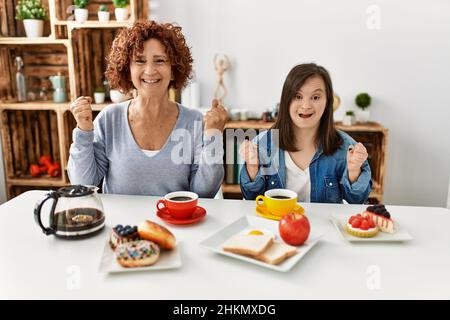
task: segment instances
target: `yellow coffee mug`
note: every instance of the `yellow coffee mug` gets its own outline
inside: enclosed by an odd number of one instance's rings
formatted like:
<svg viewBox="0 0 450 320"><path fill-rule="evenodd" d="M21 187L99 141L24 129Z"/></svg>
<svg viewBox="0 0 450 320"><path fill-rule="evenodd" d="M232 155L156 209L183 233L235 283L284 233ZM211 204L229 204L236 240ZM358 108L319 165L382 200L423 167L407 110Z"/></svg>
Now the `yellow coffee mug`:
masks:
<svg viewBox="0 0 450 320"><path fill-rule="evenodd" d="M256 203L257 207L261 210L268 210L272 214L278 216L282 216L293 211L296 206L297 202L297 193L293 191L286 189L273 189L265 192L264 195L260 195L256 197Z"/></svg>

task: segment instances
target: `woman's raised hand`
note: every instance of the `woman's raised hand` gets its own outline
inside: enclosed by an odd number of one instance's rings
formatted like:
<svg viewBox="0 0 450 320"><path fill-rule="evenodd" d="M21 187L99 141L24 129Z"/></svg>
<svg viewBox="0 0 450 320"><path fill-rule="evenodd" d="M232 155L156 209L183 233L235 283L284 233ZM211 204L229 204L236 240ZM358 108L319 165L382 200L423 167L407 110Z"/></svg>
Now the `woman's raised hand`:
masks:
<svg viewBox="0 0 450 320"><path fill-rule="evenodd" d="M208 111L204 117L205 127L205 132L210 129L215 129L221 131L219 132L223 132L225 125L228 120L228 113L225 108L221 105L219 103L217 99L213 99L212 102L212 106L210 110Z"/></svg>
<svg viewBox="0 0 450 320"><path fill-rule="evenodd" d="M81 130L86 131L90 131L94 129L93 122L93 115L91 106L92 98L88 96L80 96L70 104L70 110L75 118L77 125Z"/></svg>
<svg viewBox="0 0 450 320"><path fill-rule="evenodd" d="M243 158L246 164L246 168L249 176L253 181L255 179L258 172L259 166L258 146L254 143L248 140L245 140L241 145L239 149L239 151L241 158Z"/></svg>
<svg viewBox="0 0 450 320"><path fill-rule="evenodd" d="M347 164L349 179L351 183L355 182L359 176L361 172L361 168L363 164L368 158L368 154L366 149L362 143L357 143L356 145L350 146L347 155Z"/></svg>

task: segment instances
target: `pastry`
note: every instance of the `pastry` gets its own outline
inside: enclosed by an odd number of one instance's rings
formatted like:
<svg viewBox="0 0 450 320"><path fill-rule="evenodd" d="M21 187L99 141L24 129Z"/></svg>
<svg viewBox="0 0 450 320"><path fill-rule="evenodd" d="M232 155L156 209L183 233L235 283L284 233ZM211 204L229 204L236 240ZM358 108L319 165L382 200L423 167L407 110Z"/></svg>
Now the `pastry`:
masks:
<svg viewBox="0 0 450 320"><path fill-rule="evenodd" d="M165 249L171 250L176 247L176 239L174 235L166 228L158 224L148 220L147 220L138 225L138 230L139 236L143 239L155 242L155 243Z"/></svg>
<svg viewBox="0 0 450 320"><path fill-rule="evenodd" d="M138 234L137 230L137 226L132 227L128 225L124 227L121 225L117 225L117 226L113 228L109 241L110 245L113 250L119 245L123 243L132 242L130 241L140 240L139 234Z"/></svg>
<svg viewBox="0 0 450 320"><path fill-rule="evenodd" d="M360 214L356 214L358 215L351 216L345 226L346 232L353 236L366 238L373 237L378 234L378 228L373 220L368 216L364 216Z"/></svg>
<svg viewBox="0 0 450 320"><path fill-rule="evenodd" d="M141 267L148 266L154 264L158 260L160 253L160 248L154 243L150 241L144 240L138 240L131 242L123 243L117 246L115 253L118 263L127 268Z"/></svg>
<svg viewBox="0 0 450 320"><path fill-rule="evenodd" d="M381 231L388 233L392 233L391 234L395 232L394 223L394 222L391 218L390 213L386 210L385 206L381 204L382 205L374 205L367 207L366 211L364 213L363 211L363 216L370 216Z"/></svg>

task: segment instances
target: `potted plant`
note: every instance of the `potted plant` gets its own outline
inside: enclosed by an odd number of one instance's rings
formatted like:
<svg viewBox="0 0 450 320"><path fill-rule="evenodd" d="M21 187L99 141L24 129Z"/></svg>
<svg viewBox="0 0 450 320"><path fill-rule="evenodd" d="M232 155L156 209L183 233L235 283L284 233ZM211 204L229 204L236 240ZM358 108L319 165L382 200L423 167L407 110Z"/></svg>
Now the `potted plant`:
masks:
<svg viewBox="0 0 450 320"><path fill-rule="evenodd" d="M355 115L353 111L349 110L350 111L346 111L344 118L343 116L343 122L342 120L343 125L350 126L354 124L355 122Z"/></svg>
<svg viewBox="0 0 450 320"><path fill-rule="evenodd" d="M98 15L98 20L101 22L108 22L110 18L110 14L107 7L105 5L101 5L99 8Z"/></svg>
<svg viewBox="0 0 450 320"><path fill-rule="evenodd" d="M88 20L88 10L85 8L88 6L89 2L89 0L74 0L74 3L76 7L75 12L75 19L76 21L81 23L87 20Z"/></svg>
<svg viewBox="0 0 450 320"><path fill-rule="evenodd" d="M40 0L28 0L26 1L22 0L17 4L16 9L16 19L23 20L26 36L30 38L35 37L42 37L43 35L44 24L43 22L48 19L48 12L46 8L42 5Z"/></svg>
<svg viewBox="0 0 450 320"><path fill-rule="evenodd" d="M371 96L367 93L361 93L356 96L355 100L355 104L361 109L358 113L358 121L363 122L365 122L369 121L370 115L370 110L365 110L369 107L371 103Z"/></svg>
<svg viewBox="0 0 450 320"><path fill-rule="evenodd" d="M115 16L117 21L126 21L128 18L128 10L129 0L113 0L113 3L115 7Z"/></svg>
<svg viewBox="0 0 450 320"><path fill-rule="evenodd" d="M94 95L94 99L96 104L99 104L104 103L105 99L105 91L103 87L97 87L95 90Z"/></svg>

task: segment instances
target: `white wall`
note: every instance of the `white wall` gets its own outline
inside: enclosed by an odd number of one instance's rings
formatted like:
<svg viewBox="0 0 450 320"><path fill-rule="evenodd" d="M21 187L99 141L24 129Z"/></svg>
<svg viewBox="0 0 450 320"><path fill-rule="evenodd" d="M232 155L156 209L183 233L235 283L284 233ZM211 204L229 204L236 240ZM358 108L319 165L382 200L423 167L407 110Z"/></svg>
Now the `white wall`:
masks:
<svg viewBox="0 0 450 320"><path fill-rule="evenodd" d="M278 101L284 79L291 67L297 63L314 61L326 67L331 73L335 90L342 98L342 106L337 112L337 118L341 117L345 107L352 106L354 96L364 90L373 95L372 118L389 128L388 157L385 196L385 203L407 205L446 206L450 170L450 97L450 1L444 0L427 1L423 0L396 1L334 0L225 0L159 0L155 15L163 22L176 22L182 26L194 54L196 74L202 85L202 105L209 105L216 79L212 61L215 52L226 53L232 60L233 68L225 78L230 92L226 102L229 107L247 108L258 114ZM372 16L366 12L371 4L380 9L380 29L369 29L366 24Z"/></svg>

